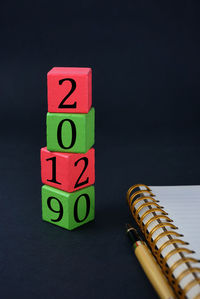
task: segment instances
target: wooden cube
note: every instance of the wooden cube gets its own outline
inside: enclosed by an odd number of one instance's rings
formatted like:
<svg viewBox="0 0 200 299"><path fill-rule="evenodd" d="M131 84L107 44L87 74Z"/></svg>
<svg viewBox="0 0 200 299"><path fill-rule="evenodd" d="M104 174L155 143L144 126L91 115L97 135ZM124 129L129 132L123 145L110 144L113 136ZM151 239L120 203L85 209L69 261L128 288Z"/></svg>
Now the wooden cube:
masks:
<svg viewBox="0 0 200 299"><path fill-rule="evenodd" d="M94 219L95 213L94 207L95 201L95 197L94 186L90 186L72 193L70 193L48 186L44 185L42 188L42 219L46 221L64 228L71 230L84 224Z"/></svg>
<svg viewBox="0 0 200 299"><path fill-rule="evenodd" d="M49 112L66 113L88 113L91 107L92 103L92 72L91 68L69 67L54 67L48 72L47 76L48 110Z"/></svg>
<svg viewBox="0 0 200 299"><path fill-rule="evenodd" d="M47 147L48 151L63 152L86 153L94 144L94 133L95 113L94 108L90 108L92 109L86 114L78 114L56 113L47 113Z"/></svg>
<svg viewBox="0 0 200 299"><path fill-rule="evenodd" d="M52 152L48 151L46 147L41 149L41 175L43 184L44 184L69 192L73 192L77 190L94 184L95 180L95 152L93 147L88 152L84 154L76 153L68 153Z"/></svg>

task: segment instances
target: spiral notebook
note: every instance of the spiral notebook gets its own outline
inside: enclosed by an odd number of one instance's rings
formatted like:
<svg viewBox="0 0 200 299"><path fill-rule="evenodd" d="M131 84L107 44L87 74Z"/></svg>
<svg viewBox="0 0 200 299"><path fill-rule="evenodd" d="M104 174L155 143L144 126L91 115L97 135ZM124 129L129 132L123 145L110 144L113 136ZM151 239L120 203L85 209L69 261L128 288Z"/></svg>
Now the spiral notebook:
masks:
<svg viewBox="0 0 200 299"><path fill-rule="evenodd" d="M149 187L142 184L131 186L127 193L127 200L132 214L144 235L146 240L163 271L168 279L178 298L200 298L200 186L169 186Z"/></svg>

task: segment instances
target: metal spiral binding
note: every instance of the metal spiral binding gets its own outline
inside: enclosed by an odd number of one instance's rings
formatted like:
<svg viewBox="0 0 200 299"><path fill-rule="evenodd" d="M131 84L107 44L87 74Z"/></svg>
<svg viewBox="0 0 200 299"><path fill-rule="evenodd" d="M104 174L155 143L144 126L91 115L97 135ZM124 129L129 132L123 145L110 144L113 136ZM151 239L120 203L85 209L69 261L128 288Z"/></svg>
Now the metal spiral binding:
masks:
<svg viewBox="0 0 200 299"><path fill-rule="evenodd" d="M153 253L176 293L179 298L186 298L186 293L196 285L200 283L200 278L194 276L194 280L190 281L182 290L180 286L180 282L189 274L194 274L200 273L200 268L191 266L187 269L180 273L176 279L174 278L173 273L177 267L178 267L182 264L193 263L200 263L197 259L191 257L187 257L183 255L169 268L167 261L174 255L178 253L181 254L185 253L190 254L195 252L184 247L178 247L178 245L188 245L188 243L179 239L182 235L175 231L178 227L173 224L173 220L166 215L168 215L158 203L158 201L154 198L155 196L152 191L147 185L141 184L136 184L129 188L127 192L127 201L131 212L135 220L141 229ZM165 257L161 256L162 251L168 246L174 244L174 249L167 253ZM169 236L169 241L164 242L158 249L156 245L159 240L165 236ZM159 234L153 240L152 236L159 228L163 228L163 232ZM148 230L149 225L155 220L159 223L149 231ZM154 215L146 222L144 224L144 219L150 214ZM150 209L139 215L143 208L147 207ZM137 207L136 207L139 202L144 202ZM199 294L193 299L198 298Z"/></svg>

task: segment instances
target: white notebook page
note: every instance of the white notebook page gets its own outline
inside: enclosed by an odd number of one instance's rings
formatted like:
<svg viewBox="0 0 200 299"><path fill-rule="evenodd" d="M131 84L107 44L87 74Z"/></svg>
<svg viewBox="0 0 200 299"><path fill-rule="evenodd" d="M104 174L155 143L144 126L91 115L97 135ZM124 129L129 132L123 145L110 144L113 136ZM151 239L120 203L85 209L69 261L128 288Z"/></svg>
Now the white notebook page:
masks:
<svg viewBox="0 0 200 299"><path fill-rule="evenodd" d="M140 190L144 190L143 194L146 198L137 202L135 205L135 216L143 219L144 232L148 242L157 241L153 243L160 252L161 264L163 263L162 258L166 259L167 266L171 268L183 258L200 259L200 236L199 232L200 224L200 186L173 186L151 187L152 192L156 195L155 199L160 201L158 204L164 211L168 213L168 217L174 221L170 223L165 217L159 207L158 211L155 204L148 196L148 192L145 192L146 188L141 186ZM186 263L182 263L175 267L173 273L173 277L176 279L180 278L183 272L186 272L186 276L179 281L179 285L180 289L185 290L190 286L186 294L186 298L193 299L200 298L200 272L197 271L195 267L200 268L200 264L190 260ZM177 241L177 238L190 243L189 245ZM194 266L195 274L187 271L188 269L192 269ZM162 233L169 231L170 238L166 235ZM175 243L169 242L171 238L175 239ZM185 236L177 237L176 232ZM154 219L156 214L159 219ZM180 252L175 250L179 248ZM170 226L174 224L174 228ZM197 251L194 255L193 251ZM173 229L178 226L178 229ZM199 285L197 282L199 278Z"/></svg>
<svg viewBox="0 0 200 299"><path fill-rule="evenodd" d="M196 253L191 255L196 258L200 259L200 204L200 186L150 186L150 187L154 194L156 194L156 199L160 201L159 205L164 206L164 210L168 213L170 218L173 219L175 225L179 228L178 232L184 235L183 240L190 243L187 247L190 249L195 251ZM187 295L188 298L193 298L198 294L200 294L200 286L196 285ZM182 287L183 287L193 278L188 276L181 283ZM175 273L175 276L179 274L184 268L179 267L180 272ZM171 262L173 263L176 257L175 255Z"/></svg>
<svg viewBox="0 0 200 299"><path fill-rule="evenodd" d="M186 241L190 243L190 248L196 251L196 257L200 260L200 186L163 186L159 187L150 187L155 195L156 193L156 198L160 200L160 204L164 206L164 210L169 213L170 218L174 220L175 225L179 227L179 232L183 234Z"/></svg>

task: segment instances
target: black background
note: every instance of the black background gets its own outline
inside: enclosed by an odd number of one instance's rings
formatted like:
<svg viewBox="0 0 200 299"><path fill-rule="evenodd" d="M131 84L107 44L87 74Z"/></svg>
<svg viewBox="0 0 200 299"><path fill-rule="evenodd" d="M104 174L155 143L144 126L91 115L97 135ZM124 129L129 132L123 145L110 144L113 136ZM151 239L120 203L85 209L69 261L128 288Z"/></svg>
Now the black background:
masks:
<svg viewBox="0 0 200 299"><path fill-rule="evenodd" d="M125 199L125 193L131 185L139 182L157 185L180 184L199 184L200 180L200 91L199 87L200 75L200 5L199 1L109 1L2 1L0 9L1 36L0 65L1 113L0 122L1 133L0 194L1 209L0 218L0 272L1 298L114 298L156 298L155 294L132 253L125 232L124 226L127 221L131 221ZM39 150L45 145L45 118L47 110L46 81L46 73L54 66L84 66L93 68L93 105L96 109L96 221L71 232L41 221L40 170Z"/></svg>

